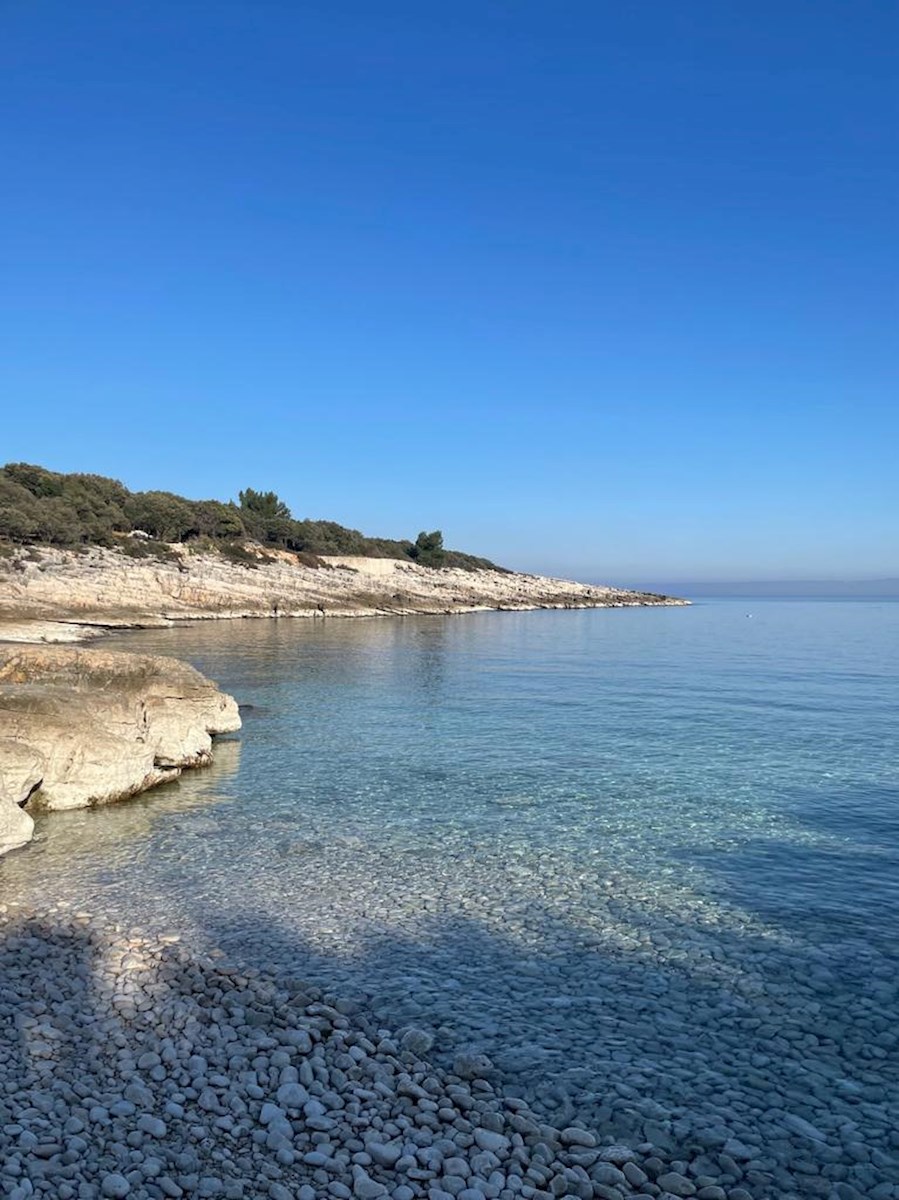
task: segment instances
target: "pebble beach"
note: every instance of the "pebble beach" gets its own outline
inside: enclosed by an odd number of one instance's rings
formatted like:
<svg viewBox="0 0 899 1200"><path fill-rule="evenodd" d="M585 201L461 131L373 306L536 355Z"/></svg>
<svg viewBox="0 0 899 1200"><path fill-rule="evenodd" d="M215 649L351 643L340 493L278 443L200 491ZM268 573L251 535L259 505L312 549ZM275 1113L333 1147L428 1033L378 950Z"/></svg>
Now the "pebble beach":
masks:
<svg viewBox="0 0 899 1200"><path fill-rule="evenodd" d="M412 1027L397 1039L356 1008L301 981L278 980L194 957L179 946L177 936L130 936L79 912L30 913L5 906L2 915L0 1015L16 1035L5 1040L0 1068L4 1196L17 1200L36 1195L73 1199L183 1196L309 1200L326 1195L341 1200L484 1198L696 1194L707 1200L727 1195L709 1181L686 1179L686 1164L654 1158L640 1166L635 1153L623 1147L602 1147L584 1127L555 1128L540 1121L522 1099L498 1096L486 1077L490 1064L484 1056L460 1054L448 1073L424 1059L433 1038Z"/></svg>

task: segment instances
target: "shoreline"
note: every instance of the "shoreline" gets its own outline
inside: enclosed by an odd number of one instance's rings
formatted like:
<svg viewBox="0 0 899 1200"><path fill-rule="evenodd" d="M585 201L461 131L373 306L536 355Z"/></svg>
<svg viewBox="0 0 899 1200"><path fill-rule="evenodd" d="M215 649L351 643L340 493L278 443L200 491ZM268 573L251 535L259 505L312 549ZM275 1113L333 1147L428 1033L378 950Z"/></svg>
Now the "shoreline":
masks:
<svg viewBox="0 0 899 1200"><path fill-rule="evenodd" d="M148 706L158 702L148 676L169 676L169 690L216 690L201 675L175 660L128 660L128 652L75 651L77 645L129 630L175 627L203 620L357 619L361 618L686 605L674 598L489 569L428 568L397 560L334 556L311 566L292 552L268 552L253 565L231 563L208 553L196 555L172 545L168 559L131 558L121 550L93 549L83 554L31 546L0 560L0 705L9 732L0 742L0 855L31 840L34 822L26 809L84 807L126 799L211 759L211 736L240 728L234 699L215 693L228 712L199 727L190 703L165 716L171 726L159 737L147 732ZM101 676L101 687L93 686L92 671ZM159 740L170 743L160 754Z"/></svg>
<svg viewBox="0 0 899 1200"><path fill-rule="evenodd" d="M521 613L545 611L576 612L643 607L689 606L693 601L670 601L656 603L619 601L590 604L553 603L494 606L484 605L442 610L393 610L357 609L279 613L239 612L217 612L185 614L124 622L57 620L35 618L5 619L0 615L0 648L6 644L72 644L93 641L128 632L185 628L204 622L225 621L345 621L464 616L488 613Z"/></svg>
<svg viewBox="0 0 899 1200"><path fill-rule="evenodd" d="M43 1181L62 1200L83 1196L311 1200L327 1195L340 1200L410 1200L427 1195L431 1200L548 1200L565 1195L610 1198L696 1193L696 1187L661 1159L640 1167L635 1150L599 1145L594 1134L576 1122L561 1129L546 1123L520 1099L497 1094L485 1056L461 1052L449 1072L427 1059L432 1037L423 1029L387 1030L362 1008L303 982L229 964L215 954L198 955L181 945L178 933L128 933L89 913L54 905L41 915L17 904L0 904L0 954L4 983L0 1008L19 1029L12 1055L0 1061L0 1077L18 1112L0 1131L4 1178L13 1181L9 1200L25 1200ZM65 1007L65 1019L56 1019L39 999L48 986Z"/></svg>
<svg viewBox="0 0 899 1200"><path fill-rule="evenodd" d="M192 667L173 658L104 649L10 643L0 649L0 855L31 841L36 811L60 811L117 802L177 778L183 770L211 763L213 736L236 732L241 725L237 702Z"/></svg>
<svg viewBox="0 0 899 1200"><path fill-rule="evenodd" d="M22 1050L9 1075L25 1081L10 1101L6 1124L22 1126L0 1150L21 1164L19 1181L52 1195L81 1181L61 1174L80 1145L65 1127L80 1120L86 1196L116 1173L141 1200L182 1192L187 1197L310 1200L373 1195L442 1200L500 1185L499 1200L564 1196L776 1200L813 1193L831 1199L895 1200L895 1110L889 1062L897 1038L880 1020L895 1009L895 956L887 932L835 926L826 911L790 926L790 936L690 881L654 869L652 844L630 856L611 819L586 861L565 820L546 847L522 833L507 855L492 841L442 827L436 837L376 843L343 807L286 824L261 795L254 843L234 789L203 783L205 772L163 798L125 808L152 816L158 802L172 814L159 856L125 853L116 868L115 845L135 840L125 812L61 818L33 859L19 854L8 864L7 891L25 899L32 915L1 926L15 977L13 1009ZM480 1127L452 1098L466 1090L474 1101L499 1097L500 1136L510 1139L513 1116L535 1121L552 1159L533 1146L479 1175L478 1144L459 1148L455 1114ZM380 1095L371 1076L353 1078L348 1093L334 1076L360 1051L381 1071L379 1045L392 1040L403 1072L427 1097L399 1093L400 1109L382 1113L353 1087ZM331 1022L322 1053L299 1057L281 1037L307 1020ZM556 1152L557 1134L583 1128L596 1138L582 1165ZM103 1070L89 1097L66 1101L72 1062ZM450 1079L459 1052L489 1056L485 1081ZM263 1104L282 1109L293 1138L269 1147ZM278 1089L298 1082L315 1102L310 1114L279 1103ZM617 1144L646 1177L638 1186L608 1154ZM90 942L71 926L75 912L95 913L98 933ZM410 1033L410 1047L433 1043L411 1070L401 1042ZM408 1119L410 1137L384 1141L384 1125ZM85 875L77 862L81 823L91 863ZM222 672L235 691L255 701L242 676ZM245 1087L244 1072L256 1071L259 1108ZM328 640L338 654L351 632L336 629ZM298 1077L311 1057L315 1093ZM345 1026L308 1005L326 1005L349 1023ZM83 992L58 989L69 978L86 980ZM624 804L621 821L632 826L640 812ZM178 888L173 864L198 886ZM163 1024L175 1047L152 1042ZM49 1092L43 1081L59 1077L61 1092ZM272 890L278 872L295 884ZM502 1102L510 1094L525 1102L520 1110ZM234 867L214 881L225 857ZM126 826L104 842L98 832ZM237 1135L217 1123L232 1117ZM427 1128L431 1143L412 1141Z"/></svg>
<svg viewBox="0 0 899 1200"><path fill-rule="evenodd" d="M499 570L424 567L397 560L334 556L312 567L290 552L270 553L250 565L233 563L216 554L192 554L182 546L172 545L169 559L130 558L120 550L95 548L83 553L33 546L0 561L0 640L83 640L115 629L164 627L192 620L279 618L312 619L465 614L478 612L688 606L688 601L672 597Z"/></svg>

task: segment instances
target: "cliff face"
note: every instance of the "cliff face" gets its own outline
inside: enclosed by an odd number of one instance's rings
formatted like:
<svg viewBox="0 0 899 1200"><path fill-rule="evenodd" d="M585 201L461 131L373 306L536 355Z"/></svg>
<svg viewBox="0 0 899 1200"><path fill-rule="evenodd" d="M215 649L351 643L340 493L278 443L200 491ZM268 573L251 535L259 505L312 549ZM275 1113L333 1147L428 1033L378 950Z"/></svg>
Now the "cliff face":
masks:
<svg viewBox="0 0 899 1200"><path fill-rule="evenodd" d="M191 666L170 658L93 649L37 646L0 647L0 853L31 839L33 824L30 812L38 808L56 810L88 806L122 799L179 776L182 769L211 762L213 734L236 731L241 724L236 703Z"/></svg>
<svg viewBox="0 0 899 1200"><path fill-rule="evenodd" d="M173 546L173 561L129 557L117 550L95 549L83 554L43 548L0 560L0 637L20 636L28 641L27 622L42 621L68 623L55 640L76 636L71 624L110 626L161 624L180 619L280 616L353 616L428 613L451 613L490 609L569 608L684 603L657 596L530 575L490 570L432 569L397 560L347 557L324 559L325 567L308 567L288 552L273 553L253 566L235 564L216 554L195 554ZM17 635L13 627L24 622L27 627Z"/></svg>

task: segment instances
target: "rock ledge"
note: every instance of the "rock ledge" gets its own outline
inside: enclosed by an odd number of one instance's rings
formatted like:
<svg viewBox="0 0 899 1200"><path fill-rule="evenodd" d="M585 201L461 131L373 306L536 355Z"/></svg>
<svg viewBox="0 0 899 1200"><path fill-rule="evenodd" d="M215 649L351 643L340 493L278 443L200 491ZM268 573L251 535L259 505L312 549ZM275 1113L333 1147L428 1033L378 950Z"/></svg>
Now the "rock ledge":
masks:
<svg viewBox="0 0 899 1200"><path fill-rule="evenodd" d="M241 725L236 702L193 668L172 658L84 648L20 645L0 648L0 854L32 839L32 811L80 808L126 798L178 776L182 769L211 762L213 735L236 731Z"/></svg>
<svg viewBox="0 0 899 1200"><path fill-rule="evenodd" d="M457 568L428 568L406 561L345 556L325 558L315 568L288 551L267 551L245 564L234 564L218 554L193 553L184 546L172 545L169 560L129 558L118 549L95 548L83 553L36 546L0 561L0 638L21 641L80 641L108 628L162 626L178 621L219 618L303 617L308 618L460 613L489 610L567 609L686 604L683 600L647 593L499 570L468 571Z"/></svg>

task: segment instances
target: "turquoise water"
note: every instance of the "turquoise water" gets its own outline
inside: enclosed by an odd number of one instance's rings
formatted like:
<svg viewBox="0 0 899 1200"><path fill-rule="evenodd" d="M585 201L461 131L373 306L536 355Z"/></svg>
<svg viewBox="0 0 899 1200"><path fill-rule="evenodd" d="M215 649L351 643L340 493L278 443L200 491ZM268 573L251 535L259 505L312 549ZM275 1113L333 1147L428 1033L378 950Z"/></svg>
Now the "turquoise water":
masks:
<svg viewBox="0 0 899 1200"><path fill-rule="evenodd" d="M198 945L310 979L369 1007L391 1028L422 1024L435 1035L434 1056L448 1065L461 1048L487 1053L501 1085L536 1102L556 1121L577 1115L617 1142L706 1146L708 1130L719 1131L755 1164L740 1182L754 1196L827 1195L897 1197L899 1137L899 761L896 731L899 667L899 603L754 600L701 602L688 609L545 612L354 622L224 622L122 636L117 645L186 657L247 705L240 742L220 744L217 765L153 794L104 810L50 816L39 824L37 844L0 866L3 891L39 903L48 895L113 914L125 924L175 930Z"/></svg>

